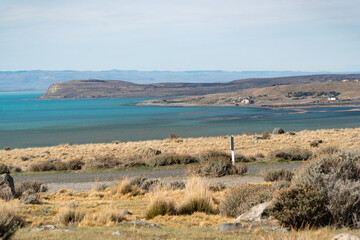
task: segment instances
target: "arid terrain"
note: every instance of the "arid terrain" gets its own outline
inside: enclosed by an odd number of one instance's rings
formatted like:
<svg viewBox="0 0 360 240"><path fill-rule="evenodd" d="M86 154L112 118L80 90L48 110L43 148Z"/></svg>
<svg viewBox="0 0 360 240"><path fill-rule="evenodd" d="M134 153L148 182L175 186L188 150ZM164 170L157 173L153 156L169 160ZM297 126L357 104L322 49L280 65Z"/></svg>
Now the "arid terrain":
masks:
<svg viewBox="0 0 360 240"><path fill-rule="evenodd" d="M332 81L328 82L321 82L305 84L279 85L263 88L255 88L231 92L232 93L221 93L198 96L193 96L177 99L162 99L147 101L140 104L149 105L158 105L197 106L235 106L258 107L300 107L323 106L351 106L360 104L360 81L342 81L338 82Z"/></svg>
<svg viewBox="0 0 360 240"><path fill-rule="evenodd" d="M1 163L28 171L32 170L36 164L53 163L82 162L85 167L100 167L94 164L110 164L115 162L123 167L116 169L104 169L105 165L96 170L73 170L69 172L20 173L14 174L16 189L23 188L22 197L7 202L0 200L1 211L10 216L18 215L22 217L24 226L15 233L14 239L78 239L86 237L90 239L116 239L120 236L129 239L233 239L234 237L242 239L329 239L339 233L343 232L360 235L357 229L325 227L297 231L280 227L279 222L273 218L258 221L243 221L233 230L219 231L223 223L234 223L237 213L232 213L232 202L238 203L237 197L245 197L241 202L245 204L241 213L255 204L251 201L265 201L277 196L277 186L289 186L289 183L266 179L270 172L276 170L292 171L307 162L311 163L316 158L338 150L346 150L359 151L360 141L360 128L354 129L325 129L313 131L290 132L282 134L273 134L265 133L234 136L236 157L247 163L247 174L206 177L185 176L184 169L196 167L199 163L184 165L156 167L130 164L144 161L149 165L149 160L142 157L150 152L159 156L176 156L180 158L188 155L201 157L210 152L229 152L229 137L191 138L172 138L160 140L120 143L72 145L63 145L50 147L0 150ZM48 183L49 191L44 192L35 181ZM293 161L285 154L303 156L304 161ZM8 198L3 188L0 192L1 198ZM216 157L216 162L224 161L223 157ZM264 166L275 166L272 169ZM282 155L273 155L278 152Z"/></svg>
<svg viewBox="0 0 360 240"><path fill-rule="evenodd" d="M0 161L4 164L22 168L25 171L32 163L53 160L69 161L75 159L80 159L86 162L105 158L122 160L123 159L131 159L140 155L151 149L159 150L163 154L187 154L194 155L212 151L230 152L230 136L221 136L219 137L187 138L181 138L131 142L118 142L98 144L64 145L34 148L14 149L8 151L0 150ZM323 140L319 147L324 147L335 146L341 149L345 149L354 150L360 148L360 127L353 129L324 129L313 131L306 130L298 132L294 135L287 134L277 135L273 135L268 139L253 140L254 134L235 135L235 152L247 156L264 155L263 161L269 161L269 156L271 152L284 149L295 148L307 149L314 152L318 148L312 148L309 143L315 140Z"/></svg>
<svg viewBox="0 0 360 240"><path fill-rule="evenodd" d="M285 85L302 84L320 82L350 80L359 80L360 74L325 74L323 75L293 76L291 77L264 78L243 79L222 83L183 83L179 82L173 83L166 82L153 84L135 84L130 82L92 79L90 80L74 80L66 82L56 83L52 84L48 89L39 99L82 99L105 98L140 98L179 97L219 93L223 93L232 92L245 89L268 87L278 85Z"/></svg>

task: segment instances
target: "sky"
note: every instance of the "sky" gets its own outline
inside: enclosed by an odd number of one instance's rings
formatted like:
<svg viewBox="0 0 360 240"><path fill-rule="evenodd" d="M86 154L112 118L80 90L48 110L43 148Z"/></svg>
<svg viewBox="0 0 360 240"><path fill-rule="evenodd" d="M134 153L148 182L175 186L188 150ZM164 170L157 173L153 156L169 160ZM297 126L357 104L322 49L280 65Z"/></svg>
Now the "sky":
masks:
<svg viewBox="0 0 360 240"><path fill-rule="evenodd" d="M173 71L196 70L252 71L272 70L277 71L328 71L333 72L360 71L360 0L354 0L82 0L0 0L0 71L35 70L108 70L112 69L131 70L166 70Z"/></svg>

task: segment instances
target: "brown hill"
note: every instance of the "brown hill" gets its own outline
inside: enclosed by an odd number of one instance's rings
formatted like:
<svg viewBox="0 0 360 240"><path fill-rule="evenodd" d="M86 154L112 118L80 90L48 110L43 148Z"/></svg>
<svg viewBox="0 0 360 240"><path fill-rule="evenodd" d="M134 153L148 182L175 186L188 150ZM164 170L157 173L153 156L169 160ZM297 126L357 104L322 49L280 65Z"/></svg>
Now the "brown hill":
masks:
<svg viewBox="0 0 360 240"><path fill-rule="evenodd" d="M86 99L93 98L141 98L164 97L171 97L190 96L217 93L223 93L236 91L244 89L264 87L275 85L284 84L282 85L305 83L333 81L340 81L344 79L360 79L360 74L327 74L325 75L314 75L289 77L267 78L248 79L238 80L226 83L169 83L147 84L136 84L123 81L101 80L73 80L68 82L56 83L50 86L47 92L40 97L40 99L75 99L82 98Z"/></svg>
<svg viewBox="0 0 360 240"><path fill-rule="evenodd" d="M187 104L196 105L247 105L263 107L266 106L289 106L327 104L356 104L360 103L360 81L344 81L338 82L340 81L321 82L306 84L283 85L279 85L263 88L257 88L242 90L230 93L208 94L209 95L187 97L180 99L156 100L149 102L153 104L172 104L183 105Z"/></svg>

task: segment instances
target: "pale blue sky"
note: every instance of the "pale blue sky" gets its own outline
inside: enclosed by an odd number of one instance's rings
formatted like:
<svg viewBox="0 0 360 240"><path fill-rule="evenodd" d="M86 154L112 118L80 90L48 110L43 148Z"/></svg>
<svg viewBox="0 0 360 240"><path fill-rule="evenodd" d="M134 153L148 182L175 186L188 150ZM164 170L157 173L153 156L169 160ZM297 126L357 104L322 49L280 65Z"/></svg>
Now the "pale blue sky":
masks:
<svg viewBox="0 0 360 240"><path fill-rule="evenodd" d="M266 70L321 71L360 71L360 0L126 0L0 0L0 71L41 69L46 70L107 70L111 69L162 70Z"/></svg>

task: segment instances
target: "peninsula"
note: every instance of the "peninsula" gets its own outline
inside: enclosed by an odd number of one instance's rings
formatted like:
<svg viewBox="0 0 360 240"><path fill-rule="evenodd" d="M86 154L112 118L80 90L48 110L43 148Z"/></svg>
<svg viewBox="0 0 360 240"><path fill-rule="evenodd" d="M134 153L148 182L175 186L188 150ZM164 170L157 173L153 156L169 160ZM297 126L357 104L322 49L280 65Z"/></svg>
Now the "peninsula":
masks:
<svg viewBox="0 0 360 240"><path fill-rule="evenodd" d="M317 82L338 81L346 80L353 81L360 79L360 74L325 74L321 75L315 75L271 78L256 78L237 80L224 83L173 83L139 84L123 81L93 79L87 80L74 80L66 82L54 83L48 89L39 99L82 99L105 98L168 98L175 97L196 96L208 94L223 93L227 93L247 89L268 87L281 85L304 84Z"/></svg>

